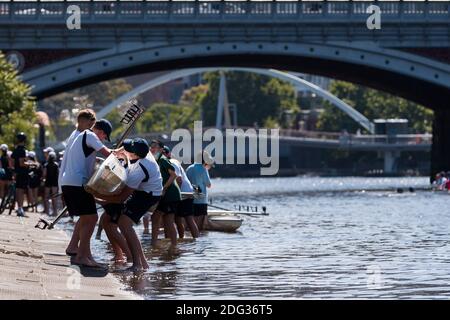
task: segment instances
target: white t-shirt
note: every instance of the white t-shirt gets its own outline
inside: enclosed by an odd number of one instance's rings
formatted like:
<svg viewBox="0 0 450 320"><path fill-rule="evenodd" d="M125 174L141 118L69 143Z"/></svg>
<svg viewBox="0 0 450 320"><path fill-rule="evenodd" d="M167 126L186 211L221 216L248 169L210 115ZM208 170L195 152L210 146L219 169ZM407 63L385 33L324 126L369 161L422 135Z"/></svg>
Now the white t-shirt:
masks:
<svg viewBox="0 0 450 320"><path fill-rule="evenodd" d="M75 139L75 138L82 132L77 129L75 129L71 134L67 140L66 138L66 144L65 153L63 156L60 166L59 174L58 179L58 183L60 189L61 187L62 177L62 173L64 172L66 165L67 160L66 153L69 151L72 144Z"/></svg>
<svg viewBox="0 0 450 320"><path fill-rule="evenodd" d="M63 160L66 160L64 171L62 170L61 182L60 185L75 186L82 186L88 182L94 171L96 158L96 152L104 148L103 144L94 132L90 130L86 130L77 135L69 149L65 152Z"/></svg>
<svg viewBox="0 0 450 320"><path fill-rule="evenodd" d="M180 190L182 192L192 192L194 191L192 185L187 176L180 162L176 159L171 158L170 161L175 169L176 175L182 179L182 182Z"/></svg>
<svg viewBox="0 0 450 320"><path fill-rule="evenodd" d="M128 169L128 173L126 182L127 186L135 190L143 191L149 193L151 192L153 196L161 196L163 188L162 183L162 178L160 172L159 166L152 156L141 159L129 164Z"/></svg>

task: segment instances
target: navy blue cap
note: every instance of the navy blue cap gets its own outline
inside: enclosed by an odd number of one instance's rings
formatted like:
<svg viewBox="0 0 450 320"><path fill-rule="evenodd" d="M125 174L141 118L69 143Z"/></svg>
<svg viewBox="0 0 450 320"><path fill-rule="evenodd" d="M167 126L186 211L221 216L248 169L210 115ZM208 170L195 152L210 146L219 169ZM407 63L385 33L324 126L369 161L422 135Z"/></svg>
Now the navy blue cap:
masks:
<svg viewBox="0 0 450 320"><path fill-rule="evenodd" d="M146 140L141 138L136 138L134 139L125 139L123 143L123 146L126 151L129 152L133 153L137 155L141 158L142 158L146 157L149 151L149 146Z"/></svg>
<svg viewBox="0 0 450 320"><path fill-rule="evenodd" d="M110 137L112 130L112 126L110 122L106 119L101 119L96 121L94 128L96 128L103 131L106 135L107 136L107 140L111 142Z"/></svg>

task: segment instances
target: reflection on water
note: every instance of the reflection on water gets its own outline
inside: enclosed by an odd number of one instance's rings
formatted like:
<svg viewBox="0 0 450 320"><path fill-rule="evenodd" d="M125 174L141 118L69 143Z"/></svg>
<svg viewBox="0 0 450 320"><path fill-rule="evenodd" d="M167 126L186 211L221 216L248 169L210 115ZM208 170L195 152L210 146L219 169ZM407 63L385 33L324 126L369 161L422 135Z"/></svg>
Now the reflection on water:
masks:
<svg viewBox="0 0 450 320"><path fill-rule="evenodd" d="M369 178L265 178L261 179L218 179L213 181L212 196L216 205L233 208L233 204L266 205L270 216L246 217L238 233L207 232L196 241L185 241L179 244L180 251L176 255L168 254L168 241L159 250L151 249L149 237L143 235L142 240L151 268L143 274L116 273L118 277L131 288L148 299L177 298L181 299L289 298L448 298L450 294L450 229L450 211L448 207L448 195L419 189L427 187L428 178L391 178L387 179ZM96 241L94 255L108 261L111 257L106 240ZM405 188L404 194L395 192L398 187ZM411 185L419 191L406 191ZM142 226L137 226L138 233L142 234Z"/></svg>

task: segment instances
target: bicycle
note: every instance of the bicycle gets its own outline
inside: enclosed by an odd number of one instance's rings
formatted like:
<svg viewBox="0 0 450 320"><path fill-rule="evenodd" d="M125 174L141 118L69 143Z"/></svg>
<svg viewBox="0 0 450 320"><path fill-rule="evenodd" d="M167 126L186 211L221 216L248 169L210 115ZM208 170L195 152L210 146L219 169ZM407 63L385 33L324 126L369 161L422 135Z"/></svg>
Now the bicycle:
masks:
<svg viewBox="0 0 450 320"><path fill-rule="evenodd" d="M5 210L9 210L9 214L10 216L15 207L16 197L16 186L14 182L10 184L8 188L8 192L6 194L2 199L0 206L0 215L1 213L2 215Z"/></svg>

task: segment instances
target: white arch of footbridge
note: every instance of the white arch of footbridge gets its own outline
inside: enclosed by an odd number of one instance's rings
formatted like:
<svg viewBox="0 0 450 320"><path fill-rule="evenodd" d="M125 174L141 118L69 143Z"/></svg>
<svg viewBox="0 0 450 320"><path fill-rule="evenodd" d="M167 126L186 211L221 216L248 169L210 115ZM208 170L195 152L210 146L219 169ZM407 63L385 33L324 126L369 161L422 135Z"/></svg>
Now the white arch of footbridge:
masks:
<svg viewBox="0 0 450 320"><path fill-rule="evenodd" d="M288 82L297 87L301 86L316 94L332 104L341 110L357 122L361 126L366 129L371 133L374 133L374 124L366 117L349 105L337 97L316 85L305 80L295 75L285 72L273 69L250 68L234 67L209 67L205 68L200 68L184 69L170 72L153 79L137 87L113 101L99 111L96 115L100 118L104 117L118 106L133 98L134 98L154 88L171 81L179 78L206 72L219 71L234 71L255 73L272 77Z"/></svg>

